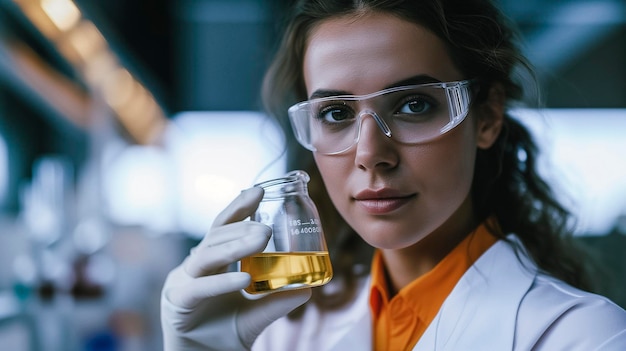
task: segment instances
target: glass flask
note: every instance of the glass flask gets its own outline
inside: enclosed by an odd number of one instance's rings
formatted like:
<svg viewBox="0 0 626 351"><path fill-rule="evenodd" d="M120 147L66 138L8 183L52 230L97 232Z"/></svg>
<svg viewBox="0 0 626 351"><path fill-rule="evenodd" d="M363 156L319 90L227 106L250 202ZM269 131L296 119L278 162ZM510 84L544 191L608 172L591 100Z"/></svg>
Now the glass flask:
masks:
<svg viewBox="0 0 626 351"><path fill-rule="evenodd" d="M272 235L267 246L262 253L241 259L241 271L248 272L252 279L251 284L244 290L249 293L255 294L309 287L321 286L329 282L332 277L332 268L318 212L312 200L308 194L307 184L311 178L306 172L299 170L287 173L284 177L266 181L255 185L264 189L264 196L251 220L263 223L271 227Z"/></svg>

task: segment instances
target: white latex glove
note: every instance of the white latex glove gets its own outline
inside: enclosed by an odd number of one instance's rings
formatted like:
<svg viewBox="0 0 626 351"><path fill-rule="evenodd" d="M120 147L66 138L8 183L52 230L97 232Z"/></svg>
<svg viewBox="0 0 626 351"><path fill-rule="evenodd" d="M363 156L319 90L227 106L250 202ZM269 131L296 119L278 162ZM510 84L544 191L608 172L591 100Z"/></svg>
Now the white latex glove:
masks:
<svg viewBox="0 0 626 351"><path fill-rule="evenodd" d="M264 224L250 221L242 221L253 213L263 196L263 188L252 188L244 191L217 217L210 231L204 238L191 252L181 265L170 272L163 287L161 298L161 320L165 351L218 350L249 350L257 337L269 324L293 310L307 301L311 295L310 289L295 290L271 294L257 299L247 299L240 290L250 285L250 275L244 272L226 272L229 265L249 255L260 252L266 247L272 230Z"/></svg>

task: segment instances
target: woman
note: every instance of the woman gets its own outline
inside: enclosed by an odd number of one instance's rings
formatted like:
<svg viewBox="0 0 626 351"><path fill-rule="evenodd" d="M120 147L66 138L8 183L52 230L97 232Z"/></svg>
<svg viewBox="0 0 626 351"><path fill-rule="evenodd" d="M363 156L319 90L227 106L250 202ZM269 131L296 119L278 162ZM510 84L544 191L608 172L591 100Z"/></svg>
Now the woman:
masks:
<svg viewBox="0 0 626 351"><path fill-rule="evenodd" d="M233 349L278 350L531 350L619 350L626 349L626 312L605 298L579 290L590 288L574 251L563 237L568 225L567 211L555 200L548 187L534 171L535 147L526 130L506 113L511 102L521 98L523 90L512 74L528 66L516 47L512 30L488 0L366 1L317 0L299 2L263 88L269 112L281 119L287 110L298 142L312 153L314 163L305 163L301 154L293 153L291 166L304 167L321 181L311 185L327 233L336 276L326 289L316 289L313 300L289 317L285 316L310 298L310 289L277 293L251 301L238 292L251 282L247 273L225 271L229 264L264 249L270 234L267 226L243 220L254 211L262 195L261 189L247 189L219 216L210 232L179 267L171 273L163 289L162 320L166 350L229 350Z"/></svg>

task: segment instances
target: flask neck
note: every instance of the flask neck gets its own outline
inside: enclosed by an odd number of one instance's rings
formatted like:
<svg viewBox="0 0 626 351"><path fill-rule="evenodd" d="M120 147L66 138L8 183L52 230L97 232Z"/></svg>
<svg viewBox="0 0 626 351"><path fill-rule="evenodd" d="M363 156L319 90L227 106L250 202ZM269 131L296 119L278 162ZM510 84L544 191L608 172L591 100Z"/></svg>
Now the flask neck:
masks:
<svg viewBox="0 0 626 351"><path fill-rule="evenodd" d="M286 196L303 195L308 195L308 190L306 184L298 181L293 181L279 179L271 184L266 184L261 186L265 192L263 197L269 199L276 198L281 198Z"/></svg>
<svg viewBox="0 0 626 351"><path fill-rule="evenodd" d="M310 179L306 172L298 170L289 173L284 177L270 180L254 185L263 188L265 192L264 197L266 199L272 199L281 198L286 196L303 195L308 195L308 191L307 184Z"/></svg>

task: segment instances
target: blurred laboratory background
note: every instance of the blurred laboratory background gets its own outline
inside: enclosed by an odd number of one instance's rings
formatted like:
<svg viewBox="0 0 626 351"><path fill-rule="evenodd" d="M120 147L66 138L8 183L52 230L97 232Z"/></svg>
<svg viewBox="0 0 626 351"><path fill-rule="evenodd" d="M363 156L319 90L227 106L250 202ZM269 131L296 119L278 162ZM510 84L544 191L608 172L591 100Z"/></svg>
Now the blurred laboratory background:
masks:
<svg viewBox="0 0 626 351"><path fill-rule="evenodd" d="M207 230L216 214L241 190L262 179L280 175L288 168L281 152L286 139L279 128L262 111L259 94L262 77L276 46L289 1L267 0L0 0L0 348L13 351L162 350L159 320L159 293L167 272L176 266ZM542 157L543 172L578 219L575 224L577 239L592 250L607 268L605 293L626 308L626 57L626 3L622 0L498 0L498 4L518 24L524 36L524 50L536 66L544 98L541 110L518 109L515 114L530 127L545 151Z"/></svg>

